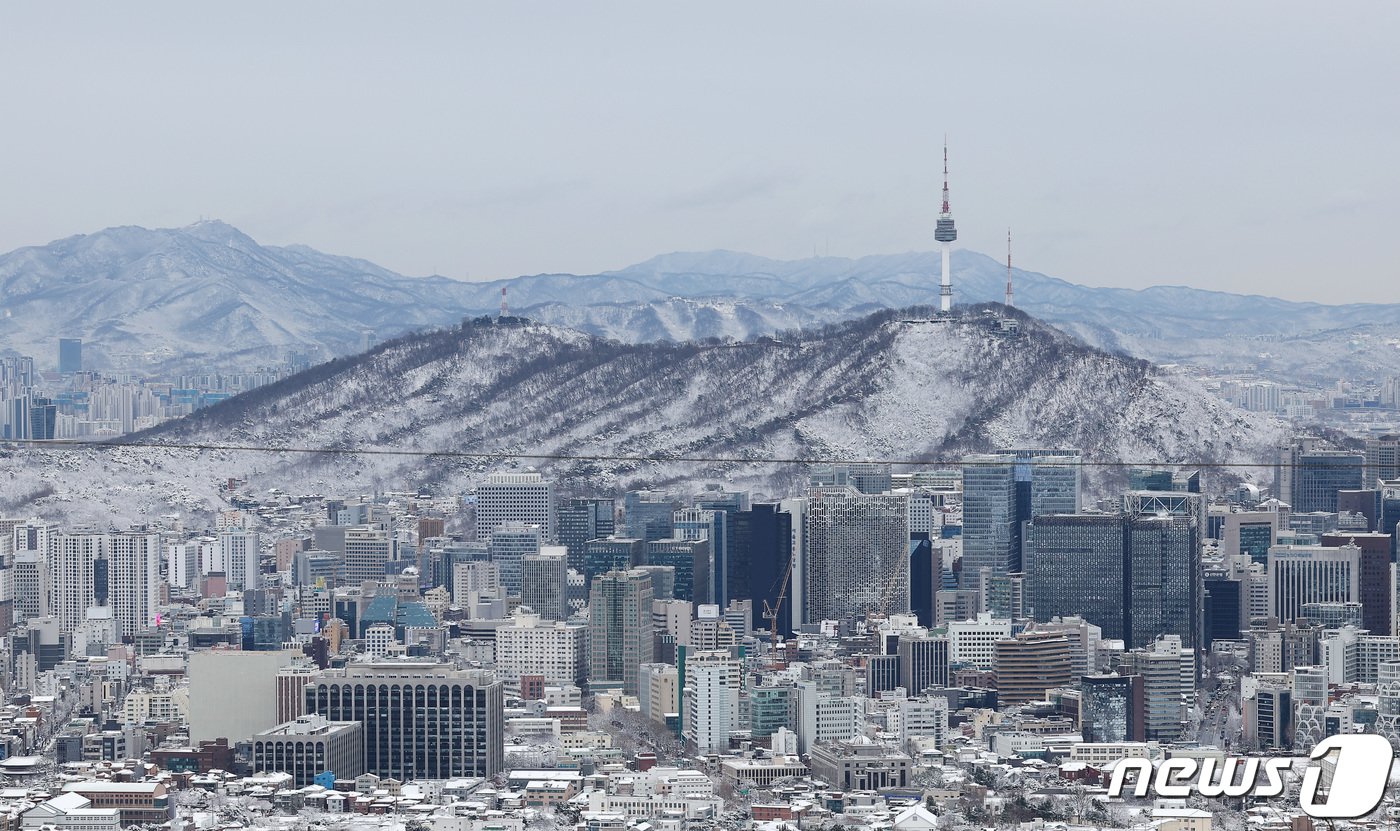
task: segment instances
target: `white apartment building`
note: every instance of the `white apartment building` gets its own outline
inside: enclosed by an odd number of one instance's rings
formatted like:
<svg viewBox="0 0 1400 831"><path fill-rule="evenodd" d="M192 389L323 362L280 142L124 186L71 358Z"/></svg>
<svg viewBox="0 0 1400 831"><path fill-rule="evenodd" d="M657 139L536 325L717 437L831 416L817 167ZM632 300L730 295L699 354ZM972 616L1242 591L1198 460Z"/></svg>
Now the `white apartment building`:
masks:
<svg viewBox="0 0 1400 831"><path fill-rule="evenodd" d="M572 624L562 621L546 621L536 614L516 613L512 623L496 629L496 672L508 689L518 690L521 677L525 675L539 675L544 677L546 685L554 686L570 684L581 685L586 682L588 671L588 625Z"/></svg>
<svg viewBox="0 0 1400 831"><path fill-rule="evenodd" d="M683 692L685 725L682 734L702 753L728 751L730 735L741 729L740 696L742 681L742 668L738 660L729 657L727 652L699 653L687 662L685 684Z"/></svg>
<svg viewBox="0 0 1400 831"><path fill-rule="evenodd" d="M906 745L912 738L931 738L937 748L943 748L947 742L949 727L948 700L937 696L922 698L905 698L900 700L897 709L893 712L898 714L898 734L902 745Z"/></svg>
<svg viewBox="0 0 1400 831"><path fill-rule="evenodd" d="M157 625L155 620L160 601L160 562L162 550L160 536L154 533L132 532L112 534L110 539L108 572L109 600L119 635L131 636L145 631Z"/></svg>
<svg viewBox="0 0 1400 831"><path fill-rule="evenodd" d="M194 587L200 575L200 541L192 540L168 543L165 549L167 569L167 581L172 588L188 589Z"/></svg>
<svg viewBox="0 0 1400 831"><path fill-rule="evenodd" d="M219 557L225 571L229 589L237 591L258 588L260 537L256 531L239 528L229 528L219 533L217 537L220 553Z"/></svg>
<svg viewBox="0 0 1400 831"><path fill-rule="evenodd" d="M952 621L947 624L950 663L969 665L984 669L992 669L995 642L1012 637L1012 620L993 618L991 614L983 612L974 620Z"/></svg>

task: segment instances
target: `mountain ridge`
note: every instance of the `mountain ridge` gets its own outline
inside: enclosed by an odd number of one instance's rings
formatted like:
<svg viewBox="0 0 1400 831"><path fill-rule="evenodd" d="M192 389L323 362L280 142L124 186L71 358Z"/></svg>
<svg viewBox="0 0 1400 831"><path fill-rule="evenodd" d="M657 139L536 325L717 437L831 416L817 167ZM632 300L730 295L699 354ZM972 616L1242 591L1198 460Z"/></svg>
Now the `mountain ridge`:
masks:
<svg viewBox="0 0 1400 831"><path fill-rule="evenodd" d="M430 484L439 493L463 493L488 470L533 465L560 482L563 492L608 493L634 487L695 487L711 480L778 495L799 489L806 472L794 459L892 459L938 463L997 446L1081 446L1090 461L1259 463L1281 435L1280 425L1217 400L1190 378L1094 348L1016 311L1020 334L1003 332L1000 308L959 309L951 322L929 322L930 308L882 311L851 321L743 342L621 343L533 321L480 318L452 328L411 334L249 392L130 438L144 444L262 446L266 452L193 451L174 447L47 448L18 451L0 466L20 494L55 488L36 505L122 514L209 510L217 501L216 483L233 477L298 493L328 489L365 492ZM1117 468L1089 469L1090 483L1106 483ZM353 453L363 447L404 455Z"/></svg>
<svg viewBox="0 0 1400 831"><path fill-rule="evenodd" d="M513 310L597 335L633 341L717 337L747 338L931 301L938 256L933 251L783 261L737 251L671 252L619 269L591 275L538 274L481 282L456 281L442 276L406 277L362 259L326 254L304 245L263 246L236 228L215 220L171 230L123 226L0 254L0 350L52 355L58 337L82 337L95 366L125 355L153 366L283 360L291 351L319 360L360 350L368 333L381 339L497 310L502 287ZM1177 286L1093 288L1019 268L1013 272L1018 307L1095 345L1161 362L1236 363L1285 378L1400 373L1400 348L1365 350L1348 343L1354 336L1380 345L1400 323L1400 304L1322 304ZM955 298L960 305L1002 300L1005 264L961 248L953 254ZM1284 344L1266 351L1254 347L1260 338Z"/></svg>

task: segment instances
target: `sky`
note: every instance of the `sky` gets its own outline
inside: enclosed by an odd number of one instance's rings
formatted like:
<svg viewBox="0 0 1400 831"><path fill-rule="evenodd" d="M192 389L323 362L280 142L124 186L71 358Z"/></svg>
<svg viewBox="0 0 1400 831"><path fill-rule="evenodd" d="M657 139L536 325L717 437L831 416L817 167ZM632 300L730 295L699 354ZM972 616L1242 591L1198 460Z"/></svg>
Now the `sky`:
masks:
<svg viewBox="0 0 1400 831"><path fill-rule="evenodd" d="M219 217L266 244L299 244L371 260L404 274L483 279L544 272L588 273L619 268L663 252L724 248L784 259L932 250L946 134L959 245L1001 258L1012 228L1017 266L1089 285L1133 287L1170 284L1329 302L1400 302L1400 98L1400 3L846 2L414 2L47 3L10 1L0 8L0 251L123 224L166 228Z"/></svg>

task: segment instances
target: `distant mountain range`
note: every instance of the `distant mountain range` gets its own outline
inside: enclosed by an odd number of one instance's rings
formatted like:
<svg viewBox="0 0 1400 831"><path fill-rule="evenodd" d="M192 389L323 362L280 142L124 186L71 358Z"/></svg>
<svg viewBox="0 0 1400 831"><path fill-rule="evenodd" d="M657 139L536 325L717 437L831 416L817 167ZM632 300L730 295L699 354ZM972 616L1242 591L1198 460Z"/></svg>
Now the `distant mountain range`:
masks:
<svg viewBox="0 0 1400 831"><path fill-rule="evenodd" d="M15 503L0 509L68 512L104 518L206 510L217 504L216 482L240 476L262 488L347 493L428 485L442 494L467 489L486 470L537 465L572 493L605 493L636 486L696 487L713 480L777 495L799 488L807 469L793 459L892 459L934 463L995 446L1064 446L1084 448L1087 459L1120 462L1254 462L1271 457L1281 425L1221 402L1189 377L1089 347L1018 312L1019 335L1003 333L996 316L967 308L953 322L927 323L928 307L875 313L855 320L743 343L624 344L545 324L480 322L403 337L353 357L338 359L131 438L161 444L400 450L458 454L417 456L142 448L0 449L0 472ZM1090 487L1107 493L1122 468L1089 468ZM496 459L473 454L541 454L538 458Z"/></svg>
<svg viewBox="0 0 1400 831"><path fill-rule="evenodd" d="M474 284L438 277L408 278L363 260L327 255L302 246L265 247L223 222L202 222L180 229L113 228L0 255L0 349L33 354L47 367L59 337L82 337L93 362L193 363L246 366L297 351L319 359L359 351L369 333L381 339L426 327L454 325L464 317L496 313L504 286L513 312L624 342L718 338L742 339L931 301L937 257L933 252L781 261L727 251L667 254L618 271L592 275L544 274ZM1400 374L1400 304L1321 305L1179 287L1134 290L1087 287L1021 269L1014 274L1017 307L1103 348L1163 362L1182 361L1308 380ZM955 251L955 301L962 304L1002 300L1005 265L975 252Z"/></svg>

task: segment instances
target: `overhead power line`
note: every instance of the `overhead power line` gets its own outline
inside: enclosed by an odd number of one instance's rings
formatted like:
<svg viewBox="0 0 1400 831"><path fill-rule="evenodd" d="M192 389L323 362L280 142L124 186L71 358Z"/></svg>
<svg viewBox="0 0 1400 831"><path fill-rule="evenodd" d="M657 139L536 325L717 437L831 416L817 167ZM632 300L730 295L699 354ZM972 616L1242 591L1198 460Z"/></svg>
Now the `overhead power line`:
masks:
<svg viewBox="0 0 1400 831"><path fill-rule="evenodd" d="M816 465L875 464L965 467L1004 465L1004 461L927 458L856 458L837 456L798 457L665 454L549 453L505 450L491 451L430 450L376 447L285 446L174 442L127 441L119 438L102 440L85 439L25 440L8 440L8 444L61 450L83 448L112 449L182 450L360 456L388 456L496 461L516 460L602 462ZM1085 459L1066 461L1061 456L1025 461L1053 466L1108 468L1153 467L1218 468L1248 468L1273 467L1319 469L1352 469L1355 464L1309 464L1269 461L1223 462L1215 461L1171 461L1159 460L1117 461Z"/></svg>

